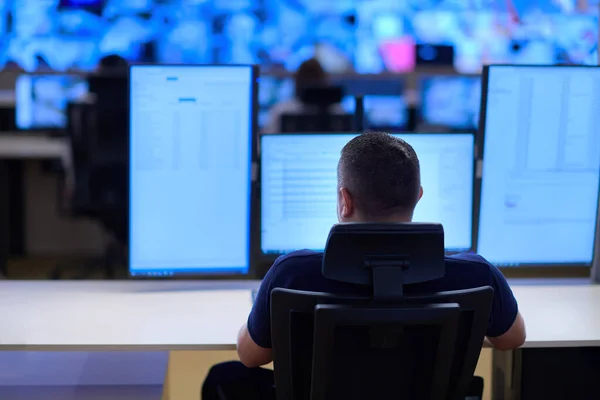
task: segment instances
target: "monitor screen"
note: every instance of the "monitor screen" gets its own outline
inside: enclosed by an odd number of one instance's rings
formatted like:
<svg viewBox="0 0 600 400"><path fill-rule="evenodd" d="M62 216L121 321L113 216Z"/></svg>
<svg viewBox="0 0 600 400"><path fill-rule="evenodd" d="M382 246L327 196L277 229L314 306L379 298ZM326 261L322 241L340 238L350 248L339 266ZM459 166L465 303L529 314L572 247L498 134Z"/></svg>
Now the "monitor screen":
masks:
<svg viewBox="0 0 600 400"><path fill-rule="evenodd" d="M369 95L364 97L364 101L365 123L367 128L374 129L400 129L406 127L408 119L407 108L403 95ZM345 96L342 102L342 107L346 113L354 114L356 99L352 96Z"/></svg>
<svg viewBox="0 0 600 400"><path fill-rule="evenodd" d="M464 73L479 73L483 63L551 64L556 63L597 65L598 47L598 0L544 0L476 1L438 0L434 1L352 0L325 1L321 0L186 0L1 0L0 5L0 31L3 37L0 65L18 66L28 71L47 68L60 71L71 69L93 70L104 55L119 55L133 62L156 62L176 64L259 64L263 67L294 71L306 58L317 57L329 73L357 72L362 74L403 73L414 69L418 44L451 46L454 50L454 69Z"/></svg>
<svg viewBox="0 0 600 400"><path fill-rule="evenodd" d="M481 94L481 79L477 77L442 76L424 78L421 82L421 113L423 122L428 125L442 126L457 129L474 129L478 126Z"/></svg>
<svg viewBox="0 0 600 400"><path fill-rule="evenodd" d="M261 247L264 254L280 254L299 249L323 250L330 229L337 221L336 201L337 177L337 166L342 148L357 134L287 134L283 135L266 135L262 137L261 168ZM438 222L443 224L445 232L445 245L448 252L471 249L472 237L474 143L473 134L395 134L413 146L420 160L422 184L425 194L416 207L413 222Z"/></svg>
<svg viewBox="0 0 600 400"><path fill-rule="evenodd" d="M478 252L497 266L560 265L591 265L593 252L598 202L600 157L600 131L598 120L600 113L600 67L535 67L491 66L487 72L484 132L481 200L478 236Z"/></svg>
<svg viewBox="0 0 600 400"><path fill-rule="evenodd" d="M342 87L345 95L352 96L384 95L395 96L400 96L404 94L405 86L406 86L405 81L401 76L386 77L364 76L355 76L351 77L343 76L335 76L331 78L331 84L333 85Z"/></svg>
<svg viewBox="0 0 600 400"><path fill-rule="evenodd" d="M131 111L130 142L130 274L135 275L160 276L182 274L213 274L246 273L249 267L250 233L251 160L254 93L254 69L250 66L181 66L140 65L130 67L130 107Z"/></svg>
<svg viewBox="0 0 600 400"><path fill-rule="evenodd" d="M66 127L67 121L67 103L83 99L88 91L88 85L85 77L74 75L21 75L16 79L15 96L15 111L16 125L18 129L26 130L49 129L61 129Z"/></svg>

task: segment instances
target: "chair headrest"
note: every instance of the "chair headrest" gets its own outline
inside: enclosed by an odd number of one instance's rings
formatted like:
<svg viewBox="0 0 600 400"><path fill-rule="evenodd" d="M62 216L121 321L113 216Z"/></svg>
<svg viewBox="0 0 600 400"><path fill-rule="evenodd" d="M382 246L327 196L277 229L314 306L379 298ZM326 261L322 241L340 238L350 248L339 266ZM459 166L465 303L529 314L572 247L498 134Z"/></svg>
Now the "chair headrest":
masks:
<svg viewBox="0 0 600 400"><path fill-rule="evenodd" d="M343 87L327 85L315 85L313 86L309 86L302 88L298 96L303 104L324 107L330 106L334 104L341 103L344 95Z"/></svg>
<svg viewBox="0 0 600 400"><path fill-rule="evenodd" d="M341 282L365 285L373 285L373 269L380 267L401 270L402 280L399 284L408 284L424 282L438 279L444 277L445 269L444 233L442 224L420 223L350 223L334 225L329 234L323 258L322 273L324 277Z"/></svg>

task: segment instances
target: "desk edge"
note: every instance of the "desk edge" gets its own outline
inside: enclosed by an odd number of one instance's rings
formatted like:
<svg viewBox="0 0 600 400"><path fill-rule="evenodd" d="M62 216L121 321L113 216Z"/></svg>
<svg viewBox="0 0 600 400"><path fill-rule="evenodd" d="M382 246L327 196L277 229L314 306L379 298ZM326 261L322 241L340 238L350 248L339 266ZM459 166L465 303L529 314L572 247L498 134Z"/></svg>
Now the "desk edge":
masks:
<svg viewBox="0 0 600 400"><path fill-rule="evenodd" d="M80 345L62 345L44 344L38 345L8 344L0 344L0 351L54 351L58 352L63 351L80 351L85 352L92 351L136 351L144 352L153 351L157 352L170 351L225 351L236 350L236 345L232 344L214 344L209 345L203 344L177 345L162 344L160 345L137 345L133 344L113 345L92 345L88 344Z"/></svg>

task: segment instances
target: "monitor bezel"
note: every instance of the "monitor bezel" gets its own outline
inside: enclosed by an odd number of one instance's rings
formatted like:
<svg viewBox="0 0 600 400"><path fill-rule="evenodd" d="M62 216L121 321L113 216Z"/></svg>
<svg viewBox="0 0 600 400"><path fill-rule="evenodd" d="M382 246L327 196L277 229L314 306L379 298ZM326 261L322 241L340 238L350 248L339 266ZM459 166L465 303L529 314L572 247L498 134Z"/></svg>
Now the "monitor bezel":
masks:
<svg viewBox="0 0 600 400"><path fill-rule="evenodd" d="M444 136L467 135L471 137L473 148L472 182L471 217L471 245L469 249L453 250L447 250L445 254L450 255L467 252L472 252L474 248L474 230L477 225L475 218L476 190L477 159L476 134L475 130L465 130L460 132L394 132L390 134L394 134L410 136L425 135L439 135ZM285 252L279 253L264 252L262 246L262 156L259 161L258 188L259 198L257 216L257 240L258 244L257 249L259 255L257 267L257 272L259 277L263 277L277 258L286 254ZM304 136L317 135L338 135L342 134L349 135L359 135L363 132L334 132L312 133L287 133L263 134L260 135L261 149L263 137L270 136L276 137L277 136L298 135Z"/></svg>
<svg viewBox="0 0 600 400"><path fill-rule="evenodd" d="M66 77L75 77L80 79L86 83L86 90L89 95L89 84L88 79L91 74L78 73L77 71L40 71L38 72L27 72L18 74L14 82L14 112L15 114L13 123L16 131L30 134L39 133L60 134L66 131L68 123L68 115L64 115L67 119L64 126L38 126L30 128L22 128L18 126L19 103L18 92L17 87L19 80L25 77L47 77L51 76ZM65 114L67 113L68 101L64 110Z"/></svg>
<svg viewBox="0 0 600 400"><path fill-rule="evenodd" d="M250 150L249 181L249 212L247 226L249 235L247 243L248 267L245 272L240 272L236 268L236 272L215 272L216 269L194 270L185 273L179 272L168 275L153 276L148 273L134 273L131 268L130 245L127 246L127 266L129 278L139 280L193 280L197 279L216 280L221 279L238 280L251 279L256 276L256 250L257 246L256 237L253 233L253 226L257 224L255 219L258 188L257 184L258 172L258 148L257 141L259 129L258 124L258 113L259 109L258 94L258 79L260 75L260 66L252 64L162 64L130 63L127 73L128 85L128 105L131 101L131 76L133 68L146 67L150 68L165 67L193 68L204 67L239 67L250 68L251 76L251 127L249 152ZM127 137L127 147L129 164L131 159L131 118L129 118L129 131ZM131 226L130 222L131 196L129 195L128 206L128 243L131 238ZM127 181L129 194L131 189L131 163L128 167ZM155 272L169 272L167 269Z"/></svg>
<svg viewBox="0 0 600 400"><path fill-rule="evenodd" d="M511 68L542 68L546 69L551 68L568 68L589 69L600 68L600 66L590 65L563 65L507 64L490 64L483 67L481 78L481 88L482 92L481 96L480 117L476 143L477 155L477 159L476 174L477 178L476 195L476 203L474 219L478 222L473 231L473 243L475 252L479 252L479 238L481 209L483 174L483 170L485 158L485 130L487 115L487 106L490 68L502 67ZM545 263L541 262L533 263L513 263L516 265L504 265L510 263L494 263L488 260L493 265L504 270L512 271L523 270L528 270L533 274L537 274L546 272L550 270L561 275L573 275L578 276L584 273L588 274L595 261L598 256L593 251L591 263L575 263L571 262L561 263ZM597 248L596 243L599 239L599 215L600 209L597 208L596 215L596 225L594 237L594 249ZM600 194L600 178L598 184Z"/></svg>

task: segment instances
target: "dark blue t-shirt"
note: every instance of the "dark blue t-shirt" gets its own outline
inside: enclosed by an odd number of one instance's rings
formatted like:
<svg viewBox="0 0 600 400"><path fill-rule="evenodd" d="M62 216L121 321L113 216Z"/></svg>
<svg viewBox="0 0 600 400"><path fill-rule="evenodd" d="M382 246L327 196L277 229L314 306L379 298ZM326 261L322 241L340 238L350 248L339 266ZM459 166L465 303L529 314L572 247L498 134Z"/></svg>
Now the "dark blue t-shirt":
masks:
<svg viewBox="0 0 600 400"><path fill-rule="evenodd" d="M258 292L248 320L248 330L251 337L256 344L264 348L271 348L270 299L271 290L278 287L299 290L351 295L367 295L369 288L364 286L342 283L324 278L321 274L323 253L304 250L294 252L278 258L265 277ZM467 253L446 257L446 272L443 278L433 281L405 286L406 295L424 294L473 288L490 285L494 290L494 296L491 314L486 336L497 337L507 332L515 320L518 312L517 303L505 278L499 270L479 255Z"/></svg>

